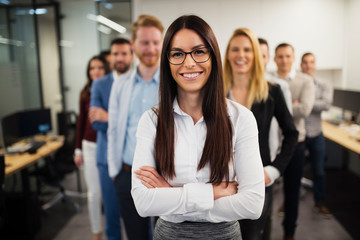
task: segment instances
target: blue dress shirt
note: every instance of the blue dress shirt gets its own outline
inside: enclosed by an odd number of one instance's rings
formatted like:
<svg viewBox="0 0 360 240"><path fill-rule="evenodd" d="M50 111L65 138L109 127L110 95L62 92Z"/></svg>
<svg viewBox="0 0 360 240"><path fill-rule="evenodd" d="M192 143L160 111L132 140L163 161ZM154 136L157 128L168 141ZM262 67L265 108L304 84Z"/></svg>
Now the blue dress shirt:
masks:
<svg viewBox="0 0 360 240"><path fill-rule="evenodd" d="M109 176L114 177L122 170L122 162L132 166L133 155L136 143L135 136L138 122L143 112L157 105L158 101L158 92L160 77L160 72L158 68L152 79L146 83L138 73L137 68L136 68L125 74L117 81L115 81L111 91L109 105L109 116L108 139L108 154Z"/></svg>
<svg viewBox="0 0 360 240"><path fill-rule="evenodd" d="M159 89L158 79L154 78L147 83L137 72L133 86L130 101L128 113L128 117L124 145L124 149L122 157L122 162L131 166L133 161L134 154L136 143L136 133L138 122L143 113L147 110L157 105L158 101L158 87Z"/></svg>

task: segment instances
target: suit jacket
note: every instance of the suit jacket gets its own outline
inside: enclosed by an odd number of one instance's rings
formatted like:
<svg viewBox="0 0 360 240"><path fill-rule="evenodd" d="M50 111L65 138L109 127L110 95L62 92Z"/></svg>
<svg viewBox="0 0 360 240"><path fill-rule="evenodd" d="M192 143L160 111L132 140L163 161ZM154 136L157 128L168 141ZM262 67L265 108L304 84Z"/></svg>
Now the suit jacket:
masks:
<svg viewBox="0 0 360 240"><path fill-rule="evenodd" d="M110 92L114 81L113 77L113 73L110 73L105 76L93 82L91 90L90 107L98 107L108 111L109 100L110 96ZM96 139L97 145L96 156L97 164L107 165L107 136L108 122L100 122L96 121L92 123L93 130L97 131L97 141Z"/></svg>
<svg viewBox="0 0 360 240"><path fill-rule="evenodd" d="M111 91L109 106L109 118L108 139L109 143L107 151L108 155L109 177L115 177L121 171L122 167L122 159L124 148L124 143L126 135L128 117L129 115L129 107L135 79L136 79L137 67L134 68L134 69L127 73L121 76L119 80L115 82ZM159 67L153 77L153 78L158 80L159 83L160 74Z"/></svg>

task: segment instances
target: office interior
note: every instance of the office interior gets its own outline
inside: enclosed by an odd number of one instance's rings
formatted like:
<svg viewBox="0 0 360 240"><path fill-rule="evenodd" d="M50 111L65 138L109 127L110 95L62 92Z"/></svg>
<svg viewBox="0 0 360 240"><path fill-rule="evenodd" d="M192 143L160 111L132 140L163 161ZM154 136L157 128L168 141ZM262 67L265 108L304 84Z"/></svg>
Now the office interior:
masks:
<svg viewBox="0 0 360 240"><path fill-rule="evenodd" d="M266 71L273 72L277 70L273 59L275 47L280 43L287 42L294 46L296 59L293 66L300 71L300 56L306 52L313 52L316 57L317 65L316 76L330 82L334 88L334 106L328 111L323 113L323 118L352 135L355 142L359 134L350 131L359 131L360 117L360 83L359 79L360 33L358 25L360 21L360 0L321 0L315 1L305 0L236 0L91 0L0 0L0 119L15 113L38 109L50 109L52 127L46 134L50 136L56 136L63 133L59 128L62 114L74 116L78 113L79 94L86 81L86 65L89 59L103 50L108 50L111 40L116 37L131 38L131 23L141 14L150 14L160 19L166 29L174 19L184 14L195 14L205 19L215 32L223 56L227 42L235 28L242 27L250 28L257 35L268 40L271 59ZM360 176L360 161L359 154L327 139L327 168L334 177L342 176L350 181L340 181L345 187L341 190L327 187L339 200L336 204L348 204L341 200L342 194L350 199L359 199L358 187ZM5 192L11 187L21 192L21 175L19 171L6 178L3 185ZM126 32L121 33L98 21L96 17L102 15L126 28ZM359 230L355 228L350 230L342 223L346 218L354 219L347 215L339 217L335 214L334 219L339 222L353 239L360 239ZM353 215L359 215L360 210L359 206L351 211ZM306 236L297 239L315 239ZM4 146L4 141L1 137L0 146ZM349 127L350 123L359 127ZM75 185L74 190L80 189ZM69 186L69 180L65 185Z"/></svg>

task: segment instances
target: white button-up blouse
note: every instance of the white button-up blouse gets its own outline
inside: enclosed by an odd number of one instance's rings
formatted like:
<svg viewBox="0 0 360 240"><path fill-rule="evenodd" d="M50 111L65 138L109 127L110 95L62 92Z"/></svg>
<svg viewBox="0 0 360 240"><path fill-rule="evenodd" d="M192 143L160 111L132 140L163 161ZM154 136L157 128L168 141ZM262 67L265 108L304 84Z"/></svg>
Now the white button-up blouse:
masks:
<svg viewBox="0 0 360 240"><path fill-rule="evenodd" d="M177 223L185 221L206 222L225 222L242 219L257 219L261 214L264 201L264 173L259 150L257 124L251 111L239 104L230 100L226 100L228 113L233 126L233 162L229 162L229 180L238 182L238 190L237 194L214 200L212 183L208 183L210 172L209 164L202 169L196 170L202 155L207 132L206 125L202 117L194 126L192 118L181 110L175 97L173 104L175 128L175 153L174 158L176 175L172 180L166 179L173 188L159 188L149 189L143 185L133 172L143 166L149 166L156 167L154 155L154 141L156 133L157 116L151 109L144 113L139 122L137 132L137 142L132 169L132 188L131 192L138 212L141 216L159 216L164 220Z"/></svg>

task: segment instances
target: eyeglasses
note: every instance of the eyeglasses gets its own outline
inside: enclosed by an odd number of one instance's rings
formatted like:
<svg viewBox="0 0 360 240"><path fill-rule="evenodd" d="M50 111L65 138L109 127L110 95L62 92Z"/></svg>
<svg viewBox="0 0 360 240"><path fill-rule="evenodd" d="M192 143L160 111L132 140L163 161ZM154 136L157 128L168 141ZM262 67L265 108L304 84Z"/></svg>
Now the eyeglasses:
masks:
<svg viewBox="0 0 360 240"><path fill-rule="evenodd" d="M181 50L172 50L168 51L168 59L171 64L175 65L179 65L183 63L184 62L187 55L188 54L190 54L193 60L198 63L203 63L209 60L210 56L210 52L209 48L205 47L203 47L194 50L190 52L185 52Z"/></svg>

